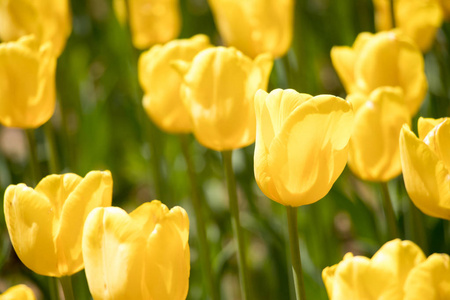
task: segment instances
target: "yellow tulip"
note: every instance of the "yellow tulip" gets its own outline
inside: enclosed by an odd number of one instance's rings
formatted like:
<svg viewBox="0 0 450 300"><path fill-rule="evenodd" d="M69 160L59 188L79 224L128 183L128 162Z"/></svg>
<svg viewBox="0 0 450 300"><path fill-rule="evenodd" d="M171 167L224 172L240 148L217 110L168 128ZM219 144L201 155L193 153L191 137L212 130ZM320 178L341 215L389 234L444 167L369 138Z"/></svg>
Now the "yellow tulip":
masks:
<svg viewBox="0 0 450 300"><path fill-rule="evenodd" d="M263 54L252 60L234 48L215 47L204 50L197 54L192 62L176 61L173 66L182 74L181 96L188 110L192 122L194 135L201 144L214 150L221 151L236 149L250 145L255 141L255 130L256 124L254 106L254 96L257 90L266 88L273 61L269 54Z"/></svg>
<svg viewBox="0 0 450 300"><path fill-rule="evenodd" d="M404 95L404 99L409 109L411 116L417 112L423 102L428 86L424 70L424 60L421 52L406 36L396 31L389 31L387 32L381 32L374 35L367 33L361 33L356 40L353 47L333 47L331 53L332 62L338 74L341 79L348 94L359 93L368 96L377 88L385 86L397 86L403 89Z"/></svg>
<svg viewBox="0 0 450 300"><path fill-rule="evenodd" d="M446 118L442 119L429 119L419 118L418 126L419 132L419 137L418 139L408 126L403 126L400 137L400 148L403 176L407 192L414 204L424 213L431 216L450 220L450 119Z"/></svg>
<svg viewBox="0 0 450 300"><path fill-rule="evenodd" d="M121 300L172 300L185 299L188 291L190 267L190 255L188 242L189 228L189 220L185 210L180 207L175 207L170 210L159 201L155 200L149 203L145 203L129 214L117 207L97 208L90 213L85 224L83 238L83 252L86 274L91 294L95 300L106 300L110 299Z"/></svg>
<svg viewBox="0 0 450 300"><path fill-rule="evenodd" d="M0 123L7 127L35 128L40 126L49 120L54 111L55 103L55 78L56 58L52 55L52 51L49 43L39 46L35 38L31 36L20 38L17 42L0 43Z"/></svg>
<svg viewBox="0 0 450 300"><path fill-rule="evenodd" d="M163 130L172 133L187 133L191 131L192 127L190 117L182 101L180 94L180 87L182 82L179 74L170 65L171 61L178 60L192 61L196 54L210 46L208 37L204 35L197 35L189 39L175 40L163 45L158 45L154 46L149 50L141 54L138 65L139 71L139 80L145 94L143 100L143 105L148 116Z"/></svg>
<svg viewBox="0 0 450 300"><path fill-rule="evenodd" d="M23 284L21 284L12 287L8 289L3 293L0 296L0 300L34 300L36 299L34 294L32 290L27 286Z"/></svg>
<svg viewBox="0 0 450 300"><path fill-rule="evenodd" d="M58 277L69 276L83 269L84 265L81 250L82 233L84 222L89 212L96 207L111 205L112 195L112 178L109 171L91 171L83 178L75 174L50 175L41 180L34 190L24 184L10 185L5 192L4 201L4 210L6 222L12 244L18 256L27 267L38 274Z"/></svg>
<svg viewBox="0 0 450 300"><path fill-rule="evenodd" d="M297 206L310 204L319 200L327 194L347 163L348 146L353 124L353 113L351 105L343 99L329 95L324 95L313 97L307 94L300 94L293 90L285 90L277 89L268 94L260 89L255 96L255 105L257 125L257 132L254 159L254 170L256 181L266 196L275 201L287 206Z"/></svg>
<svg viewBox="0 0 450 300"><path fill-rule="evenodd" d="M425 299L430 300L441 300L450 299L450 257L446 254L437 254L435 253L428 257L428 259L417 266L411 271L405 283L404 289L405 295L404 300L421 300Z"/></svg>
<svg viewBox="0 0 450 300"><path fill-rule="evenodd" d="M450 21L450 1L448 0L439 0L439 2L443 11L444 17L447 22Z"/></svg>
<svg viewBox="0 0 450 300"><path fill-rule="evenodd" d="M53 46L52 50L55 55L59 56L65 47L66 41L72 30L72 23L70 9L68 0L0 0L0 39L4 41L14 41L23 36L30 35L35 35L41 44L51 42Z"/></svg>
<svg viewBox="0 0 450 300"><path fill-rule="evenodd" d="M135 47L139 49L145 49L155 44L162 44L176 38L179 34L181 27L181 18L179 6L179 0L129 0L128 5L129 13L128 17L132 35L132 40Z"/></svg>
<svg viewBox="0 0 450 300"><path fill-rule="evenodd" d="M352 103L355 113L355 120L351 139L350 143L348 164L353 173L365 180L386 182L401 174L401 167L399 147L398 142L401 128L405 123L410 124L410 117L408 109L403 99L403 94L400 88L382 87L373 91L369 97L359 94L352 94L347 97L347 100Z"/></svg>
<svg viewBox="0 0 450 300"><path fill-rule="evenodd" d="M240 0L209 0L210 5L219 31L226 45L235 47L250 57L255 57L260 54L265 53L271 53L275 57L283 56L289 49L292 41L293 29L294 0L248 0L244 1Z"/></svg>
<svg viewBox="0 0 450 300"><path fill-rule="evenodd" d="M404 300L404 287L410 273L416 266L425 261L425 256L419 247L412 242L397 239L387 243L380 248L371 259L361 256L353 256L352 253L347 253L339 264L323 269L322 276L330 300L350 300L355 299L376 300L380 299L399 300ZM422 294L423 299L427 299L426 294Z"/></svg>
<svg viewBox="0 0 450 300"><path fill-rule="evenodd" d="M430 49L434 41L437 31L441 26L443 19L443 14L442 9L438 0L394 0L394 7L396 26L398 28L415 42L421 50L425 52ZM392 27L390 0L373 0L375 11L375 18L377 30L382 31L391 29Z"/></svg>

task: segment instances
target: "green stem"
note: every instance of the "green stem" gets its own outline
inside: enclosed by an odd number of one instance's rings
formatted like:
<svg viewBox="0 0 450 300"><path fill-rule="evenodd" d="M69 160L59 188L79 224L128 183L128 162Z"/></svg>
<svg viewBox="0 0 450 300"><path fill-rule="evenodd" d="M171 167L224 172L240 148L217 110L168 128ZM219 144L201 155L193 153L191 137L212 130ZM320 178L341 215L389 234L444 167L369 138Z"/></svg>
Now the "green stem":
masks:
<svg viewBox="0 0 450 300"><path fill-rule="evenodd" d="M51 300L59 300L59 296L57 279L54 277L47 277L48 279L49 295Z"/></svg>
<svg viewBox="0 0 450 300"><path fill-rule="evenodd" d="M59 278L61 285L62 286L65 299L66 300L74 300L74 296L72 286L71 276L64 276Z"/></svg>
<svg viewBox="0 0 450 300"><path fill-rule="evenodd" d="M49 121L44 124L44 131L47 143L47 147L49 155L49 169L51 174L55 174L59 173L60 168L59 164L57 146L55 141L54 130L53 124Z"/></svg>
<svg viewBox="0 0 450 300"><path fill-rule="evenodd" d="M200 189L197 180L194 167L189 151L189 144L188 135L179 135L180 139L182 152L187 165L187 169L191 187L192 198L192 203L194 210L196 221L196 226L199 244L199 250L204 280L211 299L216 300L220 299L220 290L216 285L212 271L209 246L206 233L206 223L204 219L204 215L202 210L201 195Z"/></svg>
<svg viewBox="0 0 450 300"><path fill-rule="evenodd" d="M33 129L25 129L29 147L29 154L30 164L32 176L33 184L35 185L39 182L41 175L37 152L37 145Z"/></svg>
<svg viewBox="0 0 450 300"><path fill-rule="evenodd" d="M235 179L232 167L232 151L223 151L222 154L223 163L226 175L227 186L228 190L230 210L231 214L233 231L238 250L238 261L240 280L242 299L245 300L250 299L249 294L249 290L246 263L244 240L243 234L240 223L239 214L236 185Z"/></svg>
<svg viewBox="0 0 450 300"><path fill-rule="evenodd" d="M383 197L383 206L388 226L389 238L391 240L399 237L399 233L398 232L396 219L391 199L389 193L388 187L386 182L382 182L381 184Z"/></svg>
<svg viewBox="0 0 450 300"><path fill-rule="evenodd" d="M428 253L428 247L427 240L424 223L423 219L423 215L421 213L415 206L411 200L409 200L410 210L410 212L412 216L412 223L413 231L415 238L415 240L421 249L426 253Z"/></svg>
<svg viewBox="0 0 450 300"><path fill-rule="evenodd" d="M396 28L396 24L395 11L395 6L394 4L395 0L390 0L390 10L391 18L392 28Z"/></svg>
<svg viewBox="0 0 450 300"><path fill-rule="evenodd" d="M296 300L304 300L306 299L303 279L300 250L297 228L297 207L286 206L289 232L290 248L292 268L296 294Z"/></svg>

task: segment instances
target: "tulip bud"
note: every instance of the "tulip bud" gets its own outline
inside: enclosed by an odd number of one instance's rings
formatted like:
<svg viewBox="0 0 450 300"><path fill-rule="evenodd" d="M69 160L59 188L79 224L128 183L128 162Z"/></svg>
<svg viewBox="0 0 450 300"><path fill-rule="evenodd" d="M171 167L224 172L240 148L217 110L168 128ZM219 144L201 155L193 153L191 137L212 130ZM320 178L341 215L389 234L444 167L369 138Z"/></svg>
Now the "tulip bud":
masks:
<svg viewBox="0 0 450 300"><path fill-rule="evenodd" d="M260 89L255 96L255 105L257 125L257 130L254 161L254 170L256 181L266 196L275 201L287 206L299 206L313 203L321 199L327 194L347 163L348 146L353 124L353 113L351 105L343 99L329 95L324 95L313 97L307 94L300 94L293 90L285 90L277 89L268 94Z"/></svg>
<svg viewBox="0 0 450 300"><path fill-rule="evenodd" d="M347 100L352 103L355 111L355 120L353 128L352 136L350 140L349 157L348 163L351 170L359 177L365 180L386 182L401 174L401 166L398 140L403 123L410 124L410 117L408 109L404 102L402 90L400 88L382 87L373 91L369 97L358 94L348 95Z"/></svg>
<svg viewBox="0 0 450 300"><path fill-rule="evenodd" d="M95 300L108 299L127 300L163 299L180 300L186 298L189 284L190 262L190 255L188 242L189 228L189 221L186 212L180 207L169 209L159 201L155 200L149 203L145 203L129 214L117 207L97 208L90 213L85 224L83 238L83 255L85 262L86 275L92 296Z"/></svg>
<svg viewBox="0 0 450 300"><path fill-rule="evenodd" d="M111 205L112 195L112 179L109 171L94 171L89 173L83 178L75 174L53 175L48 176L41 180L34 190L24 184L10 185L5 192L4 201L4 207L5 219L12 244L20 260L31 270L42 275L58 277L69 276L83 269L84 265L81 250L81 241L84 222L89 212L96 207Z"/></svg>
<svg viewBox="0 0 450 300"><path fill-rule="evenodd" d="M23 284L19 284L19 285L14 286L6 290L4 293L0 294L0 300L36 300L35 296L32 290L27 286Z"/></svg>
<svg viewBox="0 0 450 300"><path fill-rule="evenodd" d="M424 60L421 52L406 36L396 31L389 31L387 32L381 32L374 35L367 33L361 33L356 40L353 47L333 47L331 53L332 62L337 72L343 83L348 94L358 93L368 96L377 88L385 86L400 87L404 93L404 100L412 116L418 111L424 99L428 87L424 69Z"/></svg>
<svg viewBox="0 0 450 300"><path fill-rule="evenodd" d="M4 41L14 41L26 35L34 35L40 44L44 44L50 41L53 46L52 50L55 56L59 56L65 47L66 41L72 30L72 23L70 9L68 0L5 0L0 2L0 39Z"/></svg>
<svg viewBox="0 0 450 300"><path fill-rule="evenodd" d="M189 39L175 40L163 45L155 45L149 50L141 54L138 65L139 69L139 80L145 94L143 100L143 105L148 116L163 130L172 133L187 133L191 131L192 127L190 117L182 101L180 94L181 79L180 76L170 64L172 61L181 59L188 62L192 61L196 54L210 46L208 37L204 35L197 35Z"/></svg>
<svg viewBox="0 0 450 300"><path fill-rule="evenodd" d="M294 0L248 0L244 1L240 0L209 0L218 29L226 45L235 47L250 57L255 57L260 54L265 53L271 53L273 57L278 57L282 56L289 50L292 40L294 5Z"/></svg>
<svg viewBox="0 0 450 300"><path fill-rule="evenodd" d="M266 89L273 62L269 54L260 55L253 61L234 48L215 47L201 51L190 64L180 61L175 62L174 66L183 77L183 83L181 87L181 95L192 120L193 132L198 141L206 147L219 151L231 150L247 146L254 142L256 125L253 99L257 89Z"/></svg>
<svg viewBox="0 0 450 300"><path fill-rule="evenodd" d="M56 59L52 54L51 46L49 43L39 46L35 38L31 36L20 38L17 42L0 43L0 123L7 127L36 128L48 121L54 112L55 102L55 77Z"/></svg>
<svg viewBox="0 0 450 300"><path fill-rule="evenodd" d="M400 150L404 181L407 192L414 204L424 213L431 216L450 220L450 119L446 118L442 119L429 119L419 118L418 128L419 130L419 137L418 139L408 126L403 126L400 137Z"/></svg>
<svg viewBox="0 0 450 300"><path fill-rule="evenodd" d="M424 53L431 48L435 38L437 30L441 27L443 19L443 12L438 0L394 0L394 7L396 28L399 28L402 32L413 40ZM375 11L375 18L377 30L382 31L392 29L392 20L390 2L392 0L373 0Z"/></svg>

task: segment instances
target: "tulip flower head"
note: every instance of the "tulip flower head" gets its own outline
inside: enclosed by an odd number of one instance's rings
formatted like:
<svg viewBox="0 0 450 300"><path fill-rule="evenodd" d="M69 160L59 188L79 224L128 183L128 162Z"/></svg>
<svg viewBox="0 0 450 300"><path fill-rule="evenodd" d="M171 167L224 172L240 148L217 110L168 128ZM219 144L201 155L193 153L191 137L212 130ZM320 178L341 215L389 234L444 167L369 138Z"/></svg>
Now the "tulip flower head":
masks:
<svg viewBox="0 0 450 300"><path fill-rule="evenodd" d="M401 174L401 166L398 140L403 123L410 124L410 116L408 108L405 103L401 89L389 87L381 87L373 91L369 97L359 94L352 94L347 97L347 100L352 103L355 113L355 120L351 140L350 138L349 158L348 163L351 170L360 178L365 180L386 182Z"/></svg>
<svg viewBox="0 0 450 300"><path fill-rule="evenodd" d="M191 131L192 127L190 117L182 101L180 94L181 78L174 68L170 66L171 61L177 60L192 61L196 54L210 46L208 37L204 35L197 35L189 39L175 40L163 45L155 45L149 50L141 54L138 65L139 69L139 80L145 94L142 102L145 110L148 115L162 130L173 133L187 133Z"/></svg>
<svg viewBox="0 0 450 300"><path fill-rule="evenodd" d="M59 56L65 47L66 41L72 30L72 23L70 9L68 0L0 0L0 39L3 41L14 41L26 35L34 35L40 44L44 44L50 42L53 46L52 51L55 56Z"/></svg>
<svg viewBox="0 0 450 300"><path fill-rule="evenodd" d="M69 276L83 269L84 265L81 250L82 233L84 222L89 212L96 207L111 205L112 197L112 178L109 171L91 171L83 178L75 174L50 175L41 180L34 190L24 184L10 185L5 192L4 201L4 210L7 227L12 244L20 260L31 270L41 275L58 277Z"/></svg>
<svg viewBox="0 0 450 300"><path fill-rule="evenodd" d="M269 75L274 61L269 54L263 54L252 60L234 48L214 47L202 51L196 55L191 64L181 61L175 61L174 66L184 78L181 88L181 95L192 121L193 132L198 141L206 147L214 150L221 151L236 149L250 145L255 141L255 130L256 124L254 106L254 95L258 89L265 89L268 83Z"/></svg>
<svg viewBox="0 0 450 300"><path fill-rule="evenodd" d="M235 47L250 57L255 57L260 54L265 53L270 53L275 57L282 57L289 49L292 41L294 5L294 0L248 0L244 1L240 0L209 0L210 5L219 31L226 45Z"/></svg>
<svg viewBox="0 0 450 300"><path fill-rule="evenodd" d="M445 254L433 254L427 260L421 249L412 242L396 239L387 243L380 248L371 259L361 256L355 256L351 253L347 253L339 264L323 269L322 276L330 300L344 300L360 299L373 300L382 299L397 300L430 299L435 300L448 299L450 295L450 271L449 256Z"/></svg>
<svg viewBox="0 0 450 300"><path fill-rule="evenodd" d="M443 12L439 0L394 0L394 8L396 25L402 32L413 40L423 52L429 51L434 41L437 31L441 26L443 19ZM391 11L390 4L390 0L373 0L375 11L375 18L377 30L380 31L392 29Z"/></svg>
<svg viewBox="0 0 450 300"><path fill-rule="evenodd" d="M412 116L418 111L424 99L428 86L424 70L424 60L422 54L418 48L411 42L409 38L397 31L387 31L378 33L374 35L367 33L362 33L358 35L353 47L333 47L331 53L332 62L348 94L358 93L368 96L376 89L384 86L399 87L403 90L404 96L404 100Z"/></svg>
<svg viewBox="0 0 450 300"><path fill-rule="evenodd" d="M408 126L403 126L400 137L400 146L401 160L405 185L407 191L409 196L415 205L424 213L431 216L450 220L450 119L446 118L440 119L433 119L419 118L418 126L419 132L419 137L418 139Z"/></svg>
<svg viewBox="0 0 450 300"><path fill-rule="evenodd" d="M55 77L56 59L52 54L51 44L49 43L39 46L37 40L32 36L28 36L21 38L15 42L0 43L0 123L5 126L9 127L30 128L36 128L48 121L54 112L55 102Z"/></svg>
<svg viewBox="0 0 450 300"><path fill-rule="evenodd" d="M259 89L255 96L255 105L257 125L257 132L254 159L254 170L256 181L266 196L275 201L287 206L299 206L313 203L321 199L327 194L347 163L348 146L353 124L353 111L351 105L343 99L329 95L313 96L306 94L300 94L293 90L286 90L276 89L269 94Z"/></svg>
<svg viewBox="0 0 450 300"><path fill-rule="evenodd" d="M19 284L19 285L14 286L6 290L4 293L0 294L0 300L36 300L35 296L32 290L27 286L23 284Z"/></svg>
<svg viewBox="0 0 450 300"><path fill-rule="evenodd" d="M169 209L158 200L143 204L129 214L117 207L99 208L93 210L86 220L83 237L83 255L85 262L86 275L91 293L95 300L105 300L109 299L122 300L130 299L137 300L180 300L186 298L189 284L190 262L190 252L188 243L189 227L189 221L185 210L180 207Z"/></svg>

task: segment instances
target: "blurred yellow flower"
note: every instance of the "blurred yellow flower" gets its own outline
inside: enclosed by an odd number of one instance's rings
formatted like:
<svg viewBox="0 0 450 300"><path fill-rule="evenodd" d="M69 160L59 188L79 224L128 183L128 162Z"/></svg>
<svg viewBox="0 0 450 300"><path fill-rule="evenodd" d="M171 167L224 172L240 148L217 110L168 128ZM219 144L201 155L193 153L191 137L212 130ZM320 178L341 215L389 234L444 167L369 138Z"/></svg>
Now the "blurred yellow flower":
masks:
<svg viewBox="0 0 450 300"><path fill-rule="evenodd" d="M352 253L347 253L339 264L323 269L322 276L330 300L350 300L355 299L376 300L380 299L399 300L403 300L405 293L405 283L412 279L409 278L415 268L421 267L421 263L426 262L424 254L418 246L412 242L396 239L386 243L380 248L371 259L361 256L353 256ZM413 290L420 292L421 287L429 283L415 281L417 285ZM426 293L417 294L418 299L430 299ZM439 275L431 273L434 271L421 268L430 275ZM450 281L447 281L443 286L450 286Z"/></svg>
<svg viewBox="0 0 450 300"><path fill-rule="evenodd" d="M215 47L201 51L191 63L176 61L173 66L183 75L183 83L181 87L181 95L191 117L194 135L201 144L214 150L221 151L236 149L250 145L255 141L256 124L254 106L254 96L257 90L266 88L273 63L272 57L268 54L260 55L253 61L235 48Z"/></svg>
<svg viewBox="0 0 450 300"><path fill-rule="evenodd" d="M400 137L400 148L403 176L407 192L414 204L424 213L431 216L450 220L450 119L446 118L442 119L431 119L419 118L418 126L419 136L418 139L408 126L403 126Z"/></svg>
<svg viewBox="0 0 450 300"><path fill-rule="evenodd" d="M12 244L18 256L27 267L38 274L57 277L69 276L79 271L84 267L81 250L82 233L84 222L89 212L96 207L111 205L112 197L112 179L110 171L91 171L83 178L75 174L50 175L41 180L34 190L24 184L10 185L5 192L4 201L4 210L7 227Z"/></svg>
<svg viewBox="0 0 450 300"><path fill-rule="evenodd" d="M450 1L448 0L439 0L439 2L443 11L444 17L447 22L450 21Z"/></svg>
<svg viewBox="0 0 450 300"><path fill-rule="evenodd" d="M190 117L182 101L180 94L180 87L182 82L180 76L170 64L172 61L180 59L186 61L192 61L196 54L210 46L208 37L204 35L197 35L189 39L175 40L163 45L155 45L149 50L141 54L138 65L139 76L139 80L145 94L143 100L143 105L145 110L148 115L162 130L173 133L187 133L191 131L192 127Z"/></svg>
<svg viewBox="0 0 450 300"><path fill-rule="evenodd" d="M52 51L58 57L64 49L66 41L72 30L72 22L69 4L69 0L0 0L0 39L4 41L14 41L23 36L30 35L35 35L40 44L44 44L47 42L51 42L53 46Z"/></svg>
<svg viewBox="0 0 450 300"><path fill-rule="evenodd" d="M55 103L55 78L56 58L53 56L50 43L39 46L33 35L21 38L15 42L0 43L0 123L7 127L35 128L40 126L49 120L54 111Z"/></svg>
<svg viewBox="0 0 450 300"><path fill-rule="evenodd" d="M83 238L83 252L86 274L91 294L95 300L109 299L124 300L145 300L149 299L160 300L171 300L186 299L189 285L190 263L190 252L188 243L189 227L189 220L185 210L180 207L175 207L170 210L158 200L143 204L129 214L117 207L99 208L93 210L89 215L85 224Z"/></svg>
<svg viewBox="0 0 450 300"><path fill-rule="evenodd" d="M179 0L128 0L128 18L132 36L132 41L135 47L139 49L146 49L155 44L162 44L174 39L179 35L181 28L181 15L179 7ZM117 14L122 23L126 19L120 9ZM115 8L121 7L116 3Z"/></svg>
<svg viewBox="0 0 450 300"><path fill-rule="evenodd" d="M443 20L443 12L438 0L394 0L394 7L396 27L413 40L423 52L429 51L434 41L437 30L440 28ZM377 30L382 31L392 29L392 25L390 3L391 0L373 0L375 11L375 18Z"/></svg>
<svg viewBox="0 0 450 300"><path fill-rule="evenodd" d="M293 90L285 90L277 89L268 94L260 89L255 96L255 105L257 125L257 132L254 159L254 170L256 181L266 196L275 201L287 206L297 206L310 204L319 200L327 194L336 180L342 172L347 162L348 146L353 124L353 113L351 105L343 99L329 95L324 95L313 97L307 94L300 94Z"/></svg>
<svg viewBox="0 0 450 300"><path fill-rule="evenodd" d="M397 31L390 31L386 32L381 32L374 35L366 32L358 35L353 47L333 47L331 53L332 62L348 94L359 93L368 96L378 87L389 86L402 88L404 95L404 99L412 117L418 111L424 99L428 86L424 70L424 60L422 54L416 46L411 42L409 38Z"/></svg>
<svg viewBox="0 0 450 300"><path fill-rule="evenodd" d="M19 284L19 285L14 286L6 290L4 293L0 294L0 300L34 300L36 299L34 294L32 290L27 286L23 284Z"/></svg>
<svg viewBox="0 0 450 300"><path fill-rule="evenodd" d="M403 94L400 88L382 87L374 90L369 97L359 94L352 94L347 97L347 100L352 103L355 113L355 120L350 143L348 164L353 173L365 180L386 182L401 174L401 167L399 147L398 142L401 128L405 123L410 124L411 118L409 114L408 108L404 102Z"/></svg>
<svg viewBox="0 0 450 300"><path fill-rule="evenodd" d="M266 52L270 53L275 57L283 56L289 49L291 44L293 32L294 0L248 0L244 1L240 0L209 0L218 29L226 45L235 47L247 55L253 57Z"/></svg>

